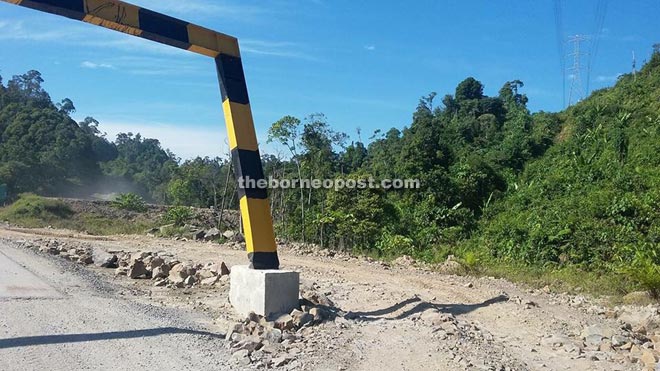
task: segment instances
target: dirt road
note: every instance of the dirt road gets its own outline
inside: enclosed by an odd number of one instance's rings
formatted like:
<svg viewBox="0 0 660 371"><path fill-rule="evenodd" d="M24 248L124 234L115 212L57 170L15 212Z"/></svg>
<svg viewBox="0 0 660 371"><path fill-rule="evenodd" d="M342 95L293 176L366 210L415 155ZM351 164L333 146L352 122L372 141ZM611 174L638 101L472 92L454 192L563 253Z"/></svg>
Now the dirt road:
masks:
<svg viewBox="0 0 660 371"><path fill-rule="evenodd" d="M555 294L520 287L504 280L446 275L405 266L401 267L355 258L343 257L305 256L283 249L280 256L285 268L300 271L304 284L328 295L345 316L305 331L284 349L294 360L281 367L289 369L340 370L612 370L652 370L656 366L648 357L657 355L658 344L631 330L640 321L649 320L629 313L657 313L657 307L639 308L610 308L592 299ZM3 313L15 313L1 320L0 358L20 359L21 349L30 351L25 359L48 361L48 365L65 365L69 359L82 362L91 369L97 368L99 359L114 360L119 352L129 364L149 365L153 358L191 365L204 364L215 370L229 364L222 342L211 335L183 334L164 334L144 340L150 351L130 350L133 339L115 339L105 341L3 348L1 344L12 343L5 338L61 334L133 331L137 329L174 328L206 329L220 335L232 322L239 321L227 301L227 287L177 289L154 287L150 280L131 280L98 268L80 268L71 263L62 263L62 269L42 256L28 258L28 253L13 249L11 258L49 267L40 277L65 294L68 298L0 302ZM12 240L56 239L90 246L100 253L111 251L151 251L194 262L226 262L228 266L245 263L245 253L234 246L166 240L139 236L121 236L98 239L53 230L15 231L0 229L0 237ZM39 349L51 349L54 358L38 358ZM176 358L162 349L178 349ZM61 354L59 350L79 355L71 358ZM258 364L246 365L235 368L257 368ZM55 314L59 320L48 319Z"/></svg>
<svg viewBox="0 0 660 371"><path fill-rule="evenodd" d="M221 365L229 358L222 346L224 341L215 333L209 332L202 326L204 319L197 313L174 309L154 308L120 296L116 285L104 281L93 273L69 264L39 256L29 251L20 250L0 242L0 280L5 288L0 293L0 370L80 370L123 369L164 369L192 370L231 369Z"/></svg>

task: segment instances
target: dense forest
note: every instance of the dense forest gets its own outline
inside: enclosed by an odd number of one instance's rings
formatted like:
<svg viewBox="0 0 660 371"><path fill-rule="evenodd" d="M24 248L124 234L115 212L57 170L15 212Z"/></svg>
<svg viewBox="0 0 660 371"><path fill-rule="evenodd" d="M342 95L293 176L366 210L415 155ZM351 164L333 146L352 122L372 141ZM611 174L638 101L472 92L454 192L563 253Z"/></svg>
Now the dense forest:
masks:
<svg viewBox="0 0 660 371"><path fill-rule="evenodd" d="M226 162L220 159L199 158L182 163L173 153L162 148L159 140L143 138L140 134L122 133L113 141L108 140L99 128L99 122L89 116L77 124L70 116L76 110L70 98L54 104L47 92L42 88L43 79L39 71L30 71L24 75L14 76L5 87L0 76L0 182L8 185L9 193L15 196L26 191L51 196L90 196L94 193L116 193L128 191L136 192L152 202L188 204L199 206L212 206L225 182L223 174L227 172Z"/></svg>
<svg viewBox="0 0 660 371"><path fill-rule="evenodd" d="M478 259L543 266L573 266L592 271L627 272L644 285L660 276L660 56L657 50L640 72L621 76L614 87L594 92L590 97L560 113L529 112L521 80L505 82L496 96L485 96L483 84L471 77L461 82L452 93L439 98L435 92L421 98L408 127L374 132L368 142L348 141L346 133L336 132L321 113L301 119L287 115L271 125L267 138L287 150L286 156L262 155L265 172L275 178L302 179L420 179L420 189L272 189L269 194L278 237L388 257L406 254L426 261L439 261L451 254L470 260ZM237 199L230 161L226 158L200 158L182 161L155 140L127 132L110 141L102 133L102 126L91 117L77 123L69 116L76 110L69 98L55 104L43 89L40 72L31 71L0 84L0 184L6 183L12 196L26 191L45 195L88 196L94 193L134 191L152 202L203 207L236 208Z"/></svg>

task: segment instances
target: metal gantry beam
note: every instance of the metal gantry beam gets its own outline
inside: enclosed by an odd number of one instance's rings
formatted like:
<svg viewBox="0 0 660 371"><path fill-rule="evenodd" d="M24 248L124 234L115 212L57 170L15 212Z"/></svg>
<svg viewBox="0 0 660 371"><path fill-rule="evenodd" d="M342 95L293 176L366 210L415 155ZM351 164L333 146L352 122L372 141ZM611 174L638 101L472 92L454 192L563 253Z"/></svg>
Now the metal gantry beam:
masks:
<svg viewBox="0 0 660 371"><path fill-rule="evenodd" d="M256 187L257 182L264 177L238 42L237 38L220 33L162 14L117 0L0 0L6 2L74 19L118 31L214 58L219 79L223 103L222 103L227 129L233 164L237 180L245 176L255 181L247 182L239 182L240 207L249 259L252 267L256 269L279 269L279 264L270 209L266 190Z"/></svg>

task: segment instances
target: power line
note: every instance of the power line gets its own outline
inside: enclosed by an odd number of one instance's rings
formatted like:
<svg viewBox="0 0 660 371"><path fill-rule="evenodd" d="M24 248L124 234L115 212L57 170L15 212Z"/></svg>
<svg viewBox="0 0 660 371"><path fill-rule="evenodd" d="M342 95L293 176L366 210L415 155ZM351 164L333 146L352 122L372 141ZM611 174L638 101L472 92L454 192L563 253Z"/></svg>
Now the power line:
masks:
<svg viewBox="0 0 660 371"><path fill-rule="evenodd" d="M591 73L595 60L597 56L601 37L602 35L605 18L606 18L608 2L607 0L599 0L596 7L595 14L594 28L593 37L591 45L591 50L586 71L587 78L586 79L586 94L590 94L590 79Z"/></svg>
<svg viewBox="0 0 660 371"><path fill-rule="evenodd" d="M594 14L593 34L591 36L581 35L576 35L568 38L568 42L572 44L573 53L566 54L564 46L564 40L563 7L562 0L554 0L554 15L558 57L561 71L562 85L562 92L563 106L567 107L566 92L567 79L566 72L571 70L570 79L570 86L568 96L568 105L573 104L575 100L579 101L590 93L591 72L598 54L600 41L602 36L605 19L607 14L608 0L598 0ZM573 57L573 66L566 68L566 55ZM585 41L590 41L589 45L584 45ZM583 73L586 78L583 80Z"/></svg>
<svg viewBox="0 0 660 371"><path fill-rule="evenodd" d="M562 0L554 0L555 27L556 33L557 51L559 59L560 71L562 82L562 107L566 108L566 78L565 74L566 70L565 63L564 41L562 13Z"/></svg>

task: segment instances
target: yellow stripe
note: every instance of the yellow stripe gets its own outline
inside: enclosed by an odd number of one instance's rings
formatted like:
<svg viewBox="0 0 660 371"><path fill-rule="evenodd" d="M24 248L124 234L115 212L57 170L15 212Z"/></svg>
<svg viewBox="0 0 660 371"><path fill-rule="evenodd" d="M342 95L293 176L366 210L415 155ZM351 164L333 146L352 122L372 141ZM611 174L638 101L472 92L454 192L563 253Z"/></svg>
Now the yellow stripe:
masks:
<svg viewBox="0 0 660 371"><path fill-rule="evenodd" d="M142 34L139 23L139 12L140 8L134 5L117 1L103 0L85 0L85 12L87 13L83 20L88 23L101 26L129 34L139 36Z"/></svg>
<svg viewBox="0 0 660 371"><path fill-rule="evenodd" d="M20 5L23 0L3 0L3 1L13 4Z"/></svg>
<svg viewBox="0 0 660 371"><path fill-rule="evenodd" d="M230 149L238 148L245 150L258 151L258 146L251 109L249 103L248 105L232 102L227 99L223 103L223 108L228 134Z"/></svg>
<svg viewBox="0 0 660 371"><path fill-rule="evenodd" d="M215 58L221 53L237 57L240 57L238 42L236 38L207 29L193 24L188 24L188 30L189 42L191 46L188 50Z"/></svg>
<svg viewBox="0 0 660 371"><path fill-rule="evenodd" d="M247 251L248 253L255 252L275 252L277 251L273 229L270 207L268 199L253 199L243 196L240 201L240 207L245 235Z"/></svg>

